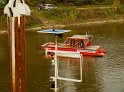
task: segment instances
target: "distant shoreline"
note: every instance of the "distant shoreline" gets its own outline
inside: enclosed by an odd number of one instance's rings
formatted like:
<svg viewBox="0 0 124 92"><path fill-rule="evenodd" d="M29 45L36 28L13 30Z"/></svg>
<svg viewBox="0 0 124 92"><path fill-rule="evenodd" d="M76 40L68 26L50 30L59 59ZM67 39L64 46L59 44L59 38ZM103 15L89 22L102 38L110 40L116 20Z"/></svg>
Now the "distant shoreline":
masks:
<svg viewBox="0 0 124 92"><path fill-rule="evenodd" d="M54 27L56 28L62 28L68 26L72 26L77 25L75 26L84 25L92 25L99 24L97 25L101 24L114 23L121 23L122 22L123 23L124 22L124 18L119 18L121 19L113 19L107 20L106 18L106 20L92 21L81 23L75 23L66 25L62 24L55 25ZM51 26L46 25L48 26L37 27L35 28L29 28L24 30L35 30L33 31L37 30L48 29L53 28L53 26L49 25Z"/></svg>
<svg viewBox="0 0 124 92"><path fill-rule="evenodd" d="M101 24L114 23L121 23L122 22L123 23L124 22L124 18L119 18L121 19L114 19L106 20L108 19L104 20L92 21L90 21L82 23L75 23L66 25L62 24L55 25L54 27L56 28L62 28L68 26L72 26L77 25L75 26L84 25L92 25L97 24L97 25ZM51 26L46 25L48 26L37 27L25 29L27 31L31 31L31 30L35 31L44 29L48 29L53 28L53 26L49 25ZM8 32L5 30L0 30L0 34L5 34Z"/></svg>

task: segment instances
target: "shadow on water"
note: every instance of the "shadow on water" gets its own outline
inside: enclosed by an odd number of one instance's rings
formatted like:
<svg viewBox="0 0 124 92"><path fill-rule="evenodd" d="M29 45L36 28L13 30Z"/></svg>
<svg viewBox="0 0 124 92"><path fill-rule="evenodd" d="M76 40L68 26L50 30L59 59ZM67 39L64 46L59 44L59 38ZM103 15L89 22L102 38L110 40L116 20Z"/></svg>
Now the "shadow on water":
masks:
<svg viewBox="0 0 124 92"><path fill-rule="evenodd" d="M84 57L83 62L83 81L82 83L78 83L63 81L59 81L59 85L60 89L59 88L58 92L124 92L124 86L123 88L124 82L124 35L124 31L123 24L119 23L121 24L105 24L101 25L85 26L76 26L65 28L66 29L72 29L71 33L66 34L63 39L58 39L59 42L64 42L64 41L66 37L65 36L71 36L75 34L86 34L84 33L88 31L91 33L90 34L94 36L93 43L94 44L99 45L103 48L107 50L107 54L102 58L90 57ZM54 91L50 89L50 84L49 79L53 72L52 68L51 59L43 58L44 52L41 51L40 45L46 42L53 41L54 41L54 36L51 35L39 34L35 32L26 32L26 92L54 92ZM8 85L8 63L7 44L7 36L5 35L0 35L0 92L9 92ZM70 76L79 76L77 65L78 65L78 61L77 63L72 63L70 72L71 70ZM61 71L65 72L60 74L64 75L62 74L68 74L70 73L66 71L67 66L66 64L62 66L66 68Z"/></svg>

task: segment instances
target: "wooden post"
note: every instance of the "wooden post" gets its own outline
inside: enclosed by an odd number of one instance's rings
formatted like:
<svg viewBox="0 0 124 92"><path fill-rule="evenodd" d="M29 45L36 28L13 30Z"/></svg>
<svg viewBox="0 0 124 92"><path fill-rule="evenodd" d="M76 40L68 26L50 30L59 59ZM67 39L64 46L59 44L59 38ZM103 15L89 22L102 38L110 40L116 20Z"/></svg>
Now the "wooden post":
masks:
<svg viewBox="0 0 124 92"><path fill-rule="evenodd" d="M20 66L19 71L20 71L19 74L20 74L19 77L21 80L20 82L21 92L25 92L25 88L26 90L25 86L26 88L25 84L26 86L25 81L25 77L26 79L25 72L25 67L26 69L25 64L25 38L24 25L24 17L23 15L20 19L21 24L20 25L20 61L22 62L19 62L19 68Z"/></svg>
<svg viewBox="0 0 124 92"><path fill-rule="evenodd" d="M4 10L4 14L7 14L8 18L8 40L9 56L9 78L10 92L25 92L25 40L24 36L25 38L24 27L24 18L25 14L26 16L30 15L30 10L27 4L25 4L24 0L9 0L8 4L5 6Z"/></svg>
<svg viewBox="0 0 124 92"><path fill-rule="evenodd" d="M20 26L18 26L18 17L15 17L12 19L12 17L8 17L8 40L9 56L9 76L10 92L25 92L25 38L23 37L25 37L24 33L25 35L24 30L24 16L23 16L21 17L20 18ZM13 45L12 28L13 30L12 25L13 24L12 21L13 19L14 21L13 20L14 24L14 40L15 40L14 42L15 50L12 49L14 49L12 43ZM15 55L15 57L12 56ZM16 52L13 52L14 51ZM13 54L14 53L16 54ZM14 58L16 59L13 59Z"/></svg>

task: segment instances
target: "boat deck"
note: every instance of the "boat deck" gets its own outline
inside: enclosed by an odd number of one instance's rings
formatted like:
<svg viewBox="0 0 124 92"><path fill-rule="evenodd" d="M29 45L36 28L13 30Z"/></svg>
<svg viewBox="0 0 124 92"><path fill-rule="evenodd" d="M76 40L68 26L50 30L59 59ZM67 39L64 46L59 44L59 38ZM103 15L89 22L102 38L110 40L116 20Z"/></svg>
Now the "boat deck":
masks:
<svg viewBox="0 0 124 92"><path fill-rule="evenodd" d="M101 47L99 46L87 46L86 49L91 50L96 50Z"/></svg>

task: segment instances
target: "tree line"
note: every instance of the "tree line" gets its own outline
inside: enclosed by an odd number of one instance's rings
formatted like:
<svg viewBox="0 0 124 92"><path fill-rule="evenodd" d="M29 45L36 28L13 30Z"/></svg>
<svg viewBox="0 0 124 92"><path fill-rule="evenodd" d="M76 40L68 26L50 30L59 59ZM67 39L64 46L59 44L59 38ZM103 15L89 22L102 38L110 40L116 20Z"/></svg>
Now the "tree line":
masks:
<svg viewBox="0 0 124 92"><path fill-rule="evenodd" d="M29 4L34 5L40 2L45 3L49 3L58 4L71 5L77 5L75 6L84 5L90 5L103 4L112 4L114 0L24 0Z"/></svg>
<svg viewBox="0 0 124 92"><path fill-rule="evenodd" d="M70 5L74 5L78 6L83 5L99 5L103 4L104 5L109 4L113 4L114 1L119 1L120 3L124 3L124 0L23 0L30 6L35 6L39 3L52 3L58 5L56 4ZM7 4L9 0L1 0L6 4Z"/></svg>
<svg viewBox="0 0 124 92"><path fill-rule="evenodd" d="M30 5L34 5L40 2L45 3L50 3L57 4L70 5L77 5L75 6L84 5L99 5L103 4L104 5L109 4L113 4L113 2L118 1L122 3L124 3L124 0L25 0L29 5L32 4Z"/></svg>

